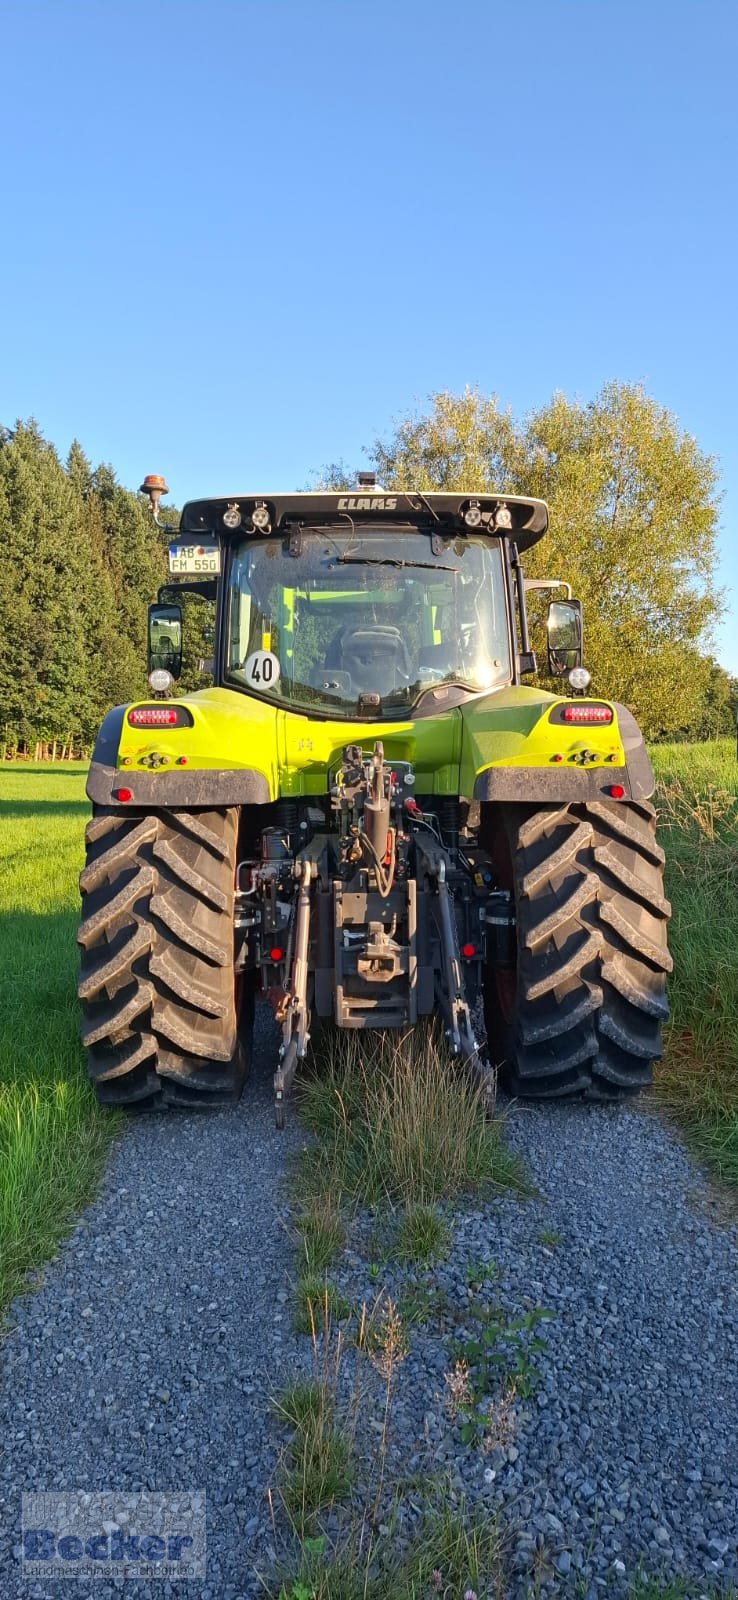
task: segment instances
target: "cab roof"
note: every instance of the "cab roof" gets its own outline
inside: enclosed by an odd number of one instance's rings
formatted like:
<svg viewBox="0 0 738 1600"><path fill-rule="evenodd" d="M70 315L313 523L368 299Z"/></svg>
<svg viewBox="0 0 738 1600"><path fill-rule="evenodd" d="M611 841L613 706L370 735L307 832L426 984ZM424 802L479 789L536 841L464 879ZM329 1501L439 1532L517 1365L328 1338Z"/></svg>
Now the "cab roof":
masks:
<svg viewBox="0 0 738 1600"><path fill-rule="evenodd" d="M356 490L283 494L249 494L188 501L181 512L180 532L203 538L232 538L242 533L281 534L294 527L324 526L328 523L338 523L349 532L363 526L394 524L398 531L423 531L449 537L469 532L513 539L521 551L533 546L548 529L548 507L543 500L525 496L490 493L394 491L360 488Z"/></svg>

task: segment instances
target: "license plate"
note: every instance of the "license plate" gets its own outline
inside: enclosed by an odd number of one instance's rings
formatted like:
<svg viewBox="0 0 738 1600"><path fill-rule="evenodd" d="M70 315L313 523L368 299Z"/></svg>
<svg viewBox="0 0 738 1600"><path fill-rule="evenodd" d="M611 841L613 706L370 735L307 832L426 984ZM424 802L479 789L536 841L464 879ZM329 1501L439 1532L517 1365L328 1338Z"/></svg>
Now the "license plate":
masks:
<svg viewBox="0 0 738 1600"><path fill-rule="evenodd" d="M219 546L173 544L169 546L168 556L170 574L183 574L218 575L221 569Z"/></svg>

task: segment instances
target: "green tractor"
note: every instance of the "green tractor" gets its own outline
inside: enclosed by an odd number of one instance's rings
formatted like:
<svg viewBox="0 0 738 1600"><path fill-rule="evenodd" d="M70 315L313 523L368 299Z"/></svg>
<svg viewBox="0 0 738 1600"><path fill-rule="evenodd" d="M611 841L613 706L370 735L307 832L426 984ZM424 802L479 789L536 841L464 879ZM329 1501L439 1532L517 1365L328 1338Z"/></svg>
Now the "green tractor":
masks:
<svg viewBox="0 0 738 1600"><path fill-rule="evenodd" d="M269 999L283 1031L274 1085L277 1126L313 1027L406 1030L434 1012L441 1016L451 1053L477 1073L491 1099L497 1075L514 1095L612 1099L648 1085L664 1019L669 905L663 895L663 854L656 841L652 770L635 720L623 705L588 696L579 602L554 598L548 606L548 670L564 694L522 683L537 670L527 631L526 590L520 556L546 533L549 512L542 500L502 494L387 492L364 474L357 491L211 499L187 503L170 554L171 581L150 609L150 699L110 711L97 738L86 791L94 805L82 878L80 993L90 1074L103 1103L207 1105L237 1099L251 1056L255 1000ZM182 593L214 604L213 685L172 698L182 659ZM145 480L157 520L163 479Z"/></svg>

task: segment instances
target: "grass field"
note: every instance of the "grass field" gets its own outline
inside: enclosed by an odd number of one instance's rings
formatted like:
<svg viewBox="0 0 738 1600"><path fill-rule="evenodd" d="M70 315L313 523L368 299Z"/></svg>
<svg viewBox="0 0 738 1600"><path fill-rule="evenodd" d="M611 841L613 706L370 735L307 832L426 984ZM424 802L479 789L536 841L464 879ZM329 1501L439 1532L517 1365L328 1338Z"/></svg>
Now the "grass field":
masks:
<svg viewBox="0 0 738 1600"><path fill-rule="evenodd" d="M121 1120L98 1111L84 1076L75 990L77 964L78 876L87 808L83 772L78 765L0 764L0 1141L0 1309L21 1285L28 1270L49 1258L80 1205L93 1190L105 1154ZM672 1021L666 1058L657 1076L657 1092L679 1115L691 1140L723 1179L738 1186L738 764L732 740L697 746L663 746L653 752L659 785L662 838L668 857L668 892L674 907L671 939L676 971L671 986Z"/></svg>
<svg viewBox="0 0 738 1600"><path fill-rule="evenodd" d="M76 998L78 896L77 879L82 861L84 825L90 809L84 793L85 772L78 764L0 765L0 1177L0 1313L30 1268L49 1258L79 1207L94 1188L107 1149L119 1123L98 1111L84 1075Z"/></svg>
<svg viewBox="0 0 738 1600"><path fill-rule="evenodd" d="M678 1114L693 1145L724 1181L738 1186L738 765L734 740L723 740L701 745L660 746L651 752L657 776L661 837L667 856L667 893L674 907L670 939L675 971L669 988L672 1017L665 1058L657 1075L657 1089Z"/></svg>

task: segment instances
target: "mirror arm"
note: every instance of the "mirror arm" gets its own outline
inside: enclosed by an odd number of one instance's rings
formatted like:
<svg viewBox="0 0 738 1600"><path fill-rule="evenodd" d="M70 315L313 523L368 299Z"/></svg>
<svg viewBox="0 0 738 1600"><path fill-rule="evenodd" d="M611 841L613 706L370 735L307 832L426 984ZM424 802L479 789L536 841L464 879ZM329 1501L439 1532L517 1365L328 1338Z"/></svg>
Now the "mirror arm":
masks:
<svg viewBox="0 0 738 1600"><path fill-rule="evenodd" d="M516 543L510 542L510 559L511 569L515 575L519 617L521 650L519 655L520 673L529 673L537 671L537 665L534 653L531 651L525 602L525 580Z"/></svg>
<svg viewBox="0 0 738 1600"><path fill-rule="evenodd" d="M571 600L573 595L572 586L568 581L556 579L530 579L526 578L524 581L524 588L526 592L533 590L545 591L561 587L566 590L567 599Z"/></svg>

